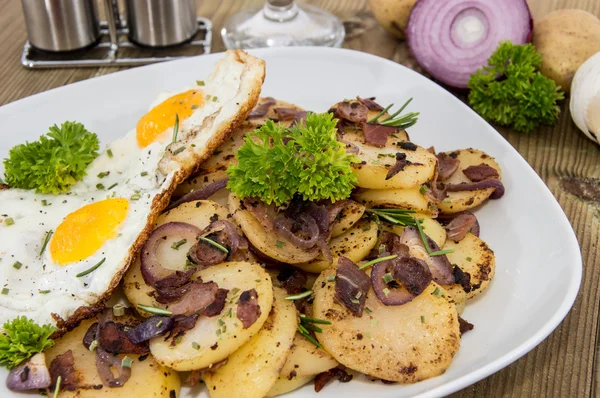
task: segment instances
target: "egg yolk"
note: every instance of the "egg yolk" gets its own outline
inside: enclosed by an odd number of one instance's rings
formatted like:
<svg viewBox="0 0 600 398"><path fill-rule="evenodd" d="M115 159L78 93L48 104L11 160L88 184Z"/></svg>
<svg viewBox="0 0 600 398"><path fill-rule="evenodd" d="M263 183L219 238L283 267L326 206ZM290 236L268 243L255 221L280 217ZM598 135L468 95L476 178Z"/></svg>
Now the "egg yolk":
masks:
<svg viewBox="0 0 600 398"><path fill-rule="evenodd" d="M128 200L121 198L112 198L86 205L69 214L56 229L50 242L50 251L53 261L61 265L83 260L92 255L102 247L107 240L115 237L120 226L128 214L129 204Z"/></svg>
<svg viewBox="0 0 600 398"><path fill-rule="evenodd" d="M204 102L204 98L202 92L198 90L190 90L171 97L161 103L153 108L137 122L136 134L138 145L143 148L149 145L153 142L168 129L175 126L176 114L181 122L191 116L197 108L201 107Z"/></svg>

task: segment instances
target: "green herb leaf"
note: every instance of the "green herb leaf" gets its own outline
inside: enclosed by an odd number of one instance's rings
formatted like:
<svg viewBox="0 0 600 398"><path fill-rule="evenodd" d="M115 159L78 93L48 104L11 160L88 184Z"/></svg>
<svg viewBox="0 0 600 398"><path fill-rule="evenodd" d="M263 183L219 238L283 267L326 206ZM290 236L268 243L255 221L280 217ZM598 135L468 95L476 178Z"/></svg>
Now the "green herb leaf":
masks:
<svg viewBox="0 0 600 398"><path fill-rule="evenodd" d="M312 290L308 290L306 291L296 295L287 296L285 299L288 300L297 300L305 298L310 296L314 293Z"/></svg>
<svg viewBox="0 0 600 398"><path fill-rule="evenodd" d="M537 70L541 64L541 57L532 44L514 45L509 40L501 43L496 50L488 60L488 66L483 67L471 76L468 86L470 90L469 101L474 110L488 120L504 126L512 126L515 130L523 132L530 132L540 125L552 125L556 123L560 110L556 102L564 99L564 95L554 81L544 76Z"/></svg>
<svg viewBox="0 0 600 398"><path fill-rule="evenodd" d="M3 324L4 331L0 336L0 365L5 366L10 369L18 365L29 358L34 354L42 352L46 349L53 346L55 342L49 337L55 332L56 328L50 324L41 326L37 325L34 321L29 319L23 315Z"/></svg>
<svg viewBox="0 0 600 398"><path fill-rule="evenodd" d="M105 262L106 258L104 258L101 260L95 265L88 269L77 274L76 277L82 277L87 275L94 271L98 268Z"/></svg>
<svg viewBox="0 0 600 398"><path fill-rule="evenodd" d="M247 135L244 143L237 153L238 164L231 165L227 171L230 179L227 187L241 198L257 197L267 204L283 205L297 195L308 201L315 201L323 199L340 200L349 197L357 179L351 167L351 163L356 161L356 156L346 153L344 144L337 141L336 119L329 113L319 114L309 113L305 121L288 129L269 120L258 129Z"/></svg>
<svg viewBox="0 0 600 398"><path fill-rule="evenodd" d="M59 127L55 125L51 127L49 132L36 141L18 145L11 149L8 158L4 159L5 179L8 185L15 188L34 189L39 193L56 194L67 192L73 184L82 179L85 174L86 167L98 156L99 142L97 135L86 130L81 123L67 121Z"/></svg>

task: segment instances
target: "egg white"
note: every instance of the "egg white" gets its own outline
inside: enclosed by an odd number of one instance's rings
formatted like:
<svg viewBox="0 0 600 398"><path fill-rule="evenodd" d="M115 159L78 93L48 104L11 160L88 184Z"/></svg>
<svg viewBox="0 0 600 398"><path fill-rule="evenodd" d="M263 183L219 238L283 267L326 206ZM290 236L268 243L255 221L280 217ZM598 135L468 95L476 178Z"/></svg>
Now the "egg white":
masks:
<svg viewBox="0 0 600 398"><path fill-rule="evenodd" d="M168 128L156 141L144 148L138 147L135 128L120 139L108 144L105 150L86 168L87 175L65 195L42 195L29 190L13 189L0 191L0 219L12 218L15 224L0 223L0 288L8 288L8 294L0 294L0 324L23 314L39 324L56 324L53 313L67 321L79 307L95 305L112 286L114 277L128 264L131 250L141 233L156 215L154 199L171 189L182 166L172 167L178 162L171 159L166 171L159 166L173 140L173 128ZM179 125L178 139L193 144L194 149L186 147L186 151L199 150L227 121L232 122L254 94L247 89L263 83L264 65L261 61L253 66L250 75L244 64L229 53L217 65L215 72L207 79L202 87L196 85L180 90L199 89L211 98ZM54 261L48 248L40 255L42 244L48 231L56 229L66 216L85 205L112 197L129 199L128 215L120 226L116 237L105 241L101 248L85 260L61 266ZM92 267L103 259L104 263L92 273L79 278L75 276ZM149 109L176 93L160 94ZM220 123L203 124L206 118L213 115ZM19 270L12 266L17 261L23 265ZM99 173L108 174L101 179Z"/></svg>

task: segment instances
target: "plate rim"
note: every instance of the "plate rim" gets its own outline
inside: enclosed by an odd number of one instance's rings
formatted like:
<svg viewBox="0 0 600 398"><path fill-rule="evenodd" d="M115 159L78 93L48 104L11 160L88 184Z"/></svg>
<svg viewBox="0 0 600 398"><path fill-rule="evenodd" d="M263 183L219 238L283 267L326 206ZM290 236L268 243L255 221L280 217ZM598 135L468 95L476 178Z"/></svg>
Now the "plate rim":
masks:
<svg viewBox="0 0 600 398"><path fill-rule="evenodd" d="M387 66L399 69L418 79L424 79L429 81L430 86L436 86L436 94L450 96L452 101L460 103L464 110L498 134L497 141L505 149L516 155L521 167L527 167L532 171L538 186L543 189L550 200L555 214L560 220L559 228L567 230L568 241L565 246L575 254L570 267L573 271L571 280L560 305L555 311L532 336L498 358L473 371L416 395L420 397L437 397L453 393L477 382L505 368L535 348L553 332L565 318L574 304L580 289L583 272L583 264L581 250L577 237L569 220L557 199L535 170L495 127L486 121L465 103L457 98L452 93L435 81L397 62L372 54L355 50L342 48L304 47L284 47L280 48L246 50L251 54L261 58L275 53L279 55L292 54L296 56L302 51L309 57L334 56L338 54L349 55L360 61L365 60L369 62L383 63ZM94 85L101 81L109 81L117 76L132 74L140 70L160 69L164 63L174 66L178 63L195 62L212 62L223 56L225 52L218 52L171 61L122 70L57 87L52 89L24 97L0 106L0 123L2 117L9 114L13 108L19 107L24 102L34 99L43 100L46 96L63 95L63 90L67 92L75 86ZM399 389L404 385L398 384Z"/></svg>

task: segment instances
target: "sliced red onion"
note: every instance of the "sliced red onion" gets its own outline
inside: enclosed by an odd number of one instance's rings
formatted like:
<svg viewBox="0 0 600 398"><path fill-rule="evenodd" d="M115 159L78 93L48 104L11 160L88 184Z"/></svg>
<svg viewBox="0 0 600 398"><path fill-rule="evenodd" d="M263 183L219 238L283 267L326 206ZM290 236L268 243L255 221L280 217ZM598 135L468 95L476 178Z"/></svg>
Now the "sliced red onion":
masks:
<svg viewBox="0 0 600 398"><path fill-rule="evenodd" d="M470 76L487 63L488 59L501 41L509 40L516 44L530 42L533 22L526 0L446 0L442 2L438 0L419 0L411 11L406 30L407 43L412 54L420 65L433 77L443 83L458 88L467 88Z"/></svg>
<svg viewBox="0 0 600 398"><path fill-rule="evenodd" d="M12 369L7 377L6 384L7 388L13 391L23 391L35 389L43 389L49 387L51 384L50 374L45 361L45 355L42 353L38 353L32 357L27 361Z"/></svg>
<svg viewBox="0 0 600 398"><path fill-rule="evenodd" d="M432 281L432 275L427 264L423 261L412 257L404 256L374 264L371 275L371 282L374 292L383 304L387 306L397 306L409 302L423 292ZM395 281L399 281L403 286L397 288L387 283L383 277L389 272Z"/></svg>
<svg viewBox="0 0 600 398"><path fill-rule="evenodd" d="M477 219L475 215L469 212L462 212L451 220L445 227L447 236L447 238L451 240L456 242L460 241L465 238L466 234L471 232L479 236L479 224Z"/></svg>
<svg viewBox="0 0 600 398"><path fill-rule="evenodd" d="M273 231L273 219L275 218L276 210L274 204L268 205L258 199L247 198L242 201L242 208L248 210L260 223L265 230L266 231Z"/></svg>
<svg viewBox="0 0 600 398"><path fill-rule="evenodd" d="M486 179L493 178L499 178L499 174L497 170L490 166L484 163L480 163L482 164L467 167L463 170L463 174L473 182L478 182Z"/></svg>
<svg viewBox="0 0 600 398"><path fill-rule="evenodd" d="M445 186L446 192L453 192L470 191L481 190L490 188L494 188L495 190L490 196L491 199L498 199L502 197L505 193L505 189L503 184L500 180L493 178L489 179L476 182L470 183L450 184Z"/></svg>
<svg viewBox="0 0 600 398"><path fill-rule="evenodd" d="M255 118L262 117L266 115L270 109L271 106L276 104L276 100L274 98L270 97L266 97L262 103L258 105L248 114L248 118Z"/></svg>
<svg viewBox="0 0 600 398"><path fill-rule="evenodd" d="M136 344L140 344L154 338L165 334L173 328L174 323L173 318L165 316L154 316L147 319L143 322L129 331L128 335L131 341Z"/></svg>
<svg viewBox="0 0 600 398"><path fill-rule="evenodd" d="M117 356L103 350L103 349L99 347L95 349L96 355L96 359L95 361L98 374L104 385L112 388L125 386L125 384L131 376L131 368L123 367L122 364L122 359ZM115 377L111 370L111 367L118 372L118 377Z"/></svg>
<svg viewBox="0 0 600 398"><path fill-rule="evenodd" d="M317 243L323 256L327 261L330 264L334 263L333 262L333 258L331 252L325 239L324 235L321 235Z"/></svg>
<svg viewBox="0 0 600 398"><path fill-rule="evenodd" d="M166 237L173 236L190 241L194 241L201 232L201 230L193 225L181 222L171 222L162 225L152 232L142 249L140 257L141 261L141 270L144 280L149 286L153 286L157 281L166 277L174 273L174 271L162 267L157 257L157 251L161 243Z"/></svg>
<svg viewBox="0 0 600 398"><path fill-rule="evenodd" d="M429 256L429 267L434 281L442 285L450 285L455 283L455 280L452 267L446 255L433 256ZM406 245L410 248L420 250L427 253L424 243L418 230L414 227L406 226L400 238L402 243ZM430 253L441 250L437 243L425 234Z"/></svg>
<svg viewBox="0 0 600 398"><path fill-rule="evenodd" d="M340 118L353 123L366 123L368 116L368 108L360 102L342 102L338 105L336 115Z"/></svg>
<svg viewBox="0 0 600 398"><path fill-rule="evenodd" d="M397 234L390 232L383 232L380 236L378 243L374 249L375 250L379 251L380 246L383 245L385 249L384 251L390 254L397 255L397 258L410 257L408 245L403 244L400 238ZM378 256L383 254L377 252L373 258L377 258Z"/></svg>
<svg viewBox="0 0 600 398"><path fill-rule="evenodd" d="M275 231L283 238L299 248L306 249L313 248L317 243L320 234L319 227L313 217L303 213L298 216L298 220L293 220L283 215L278 216L273 223ZM295 225L298 225L302 228L301 231L307 238L300 237L292 231Z"/></svg>
<svg viewBox="0 0 600 398"><path fill-rule="evenodd" d="M457 170L461 162L457 159L452 157L445 153L440 153L436 155L438 162L438 176L440 181L444 181L451 177Z"/></svg>
<svg viewBox="0 0 600 398"><path fill-rule="evenodd" d="M380 111L384 110L384 107L375 102L376 97L362 98L359 96L357 96L357 100L361 102L364 105L370 110L373 111Z"/></svg>
<svg viewBox="0 0 600 398"><path fill-rule="evenodd" d="M358 266L346 257L342 256L338 260L335 283L335 301L349 310L356 316L361 317L366 303L366 296L371 284L370 279L365 272L361 270Z"/></svg>
<svg viewBox="0 0 600 398"><path fill-rule="evenodd" d="M165 210L166 211L173 209L184 203L201 200L206 200L221 189L225 188L229 180L229 178L219 180L215 181L197 190L191 192L183 196L174 202L169 205Z"/></svg>

